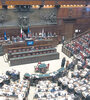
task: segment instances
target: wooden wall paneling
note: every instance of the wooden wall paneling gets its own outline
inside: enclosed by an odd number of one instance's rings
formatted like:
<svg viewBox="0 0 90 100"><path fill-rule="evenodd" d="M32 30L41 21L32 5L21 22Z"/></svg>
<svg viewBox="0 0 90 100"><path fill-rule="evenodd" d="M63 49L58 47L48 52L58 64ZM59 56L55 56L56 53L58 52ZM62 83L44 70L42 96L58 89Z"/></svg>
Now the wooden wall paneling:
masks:
<svg viewBox="0 0 90 100"><path fill-rule="evenodd" d="M86 7L85 10L86 8L86 16L90 16L90 7Z"/></svg>
<svg viewBox="0 0 90 100"><path fill-rule="evenodd" d="M78 1L80 0L76 1L77 0L73 1L75 0L69 1L66 0L62 1L58 1L58 4L61 5L81 5L86 4L86 1Z"/></svg>
<svg viewBox="0 0 90 100"><path fill-rule="evenodd" d="M44 3L44 5L55 5L55 1L53 1L45 0Z"/></svg>
<svg viewBox="0 0 90 100"><path fill-rule="evenodd" d="M1 0L0 1L0 10L2 8L2 4Z"/></svg>
<svg viewBox="0 0 90 100"><path fill-rule="evenodd" d="M4 32L6 32L6 34L10 36L11 38L11 36L15 36L20 35L20 29L18 28L1 28L0 31L0 36L4 36Z"/></svg>
<svg viewBox="0 0 90 100"><path fill-rule="evenodd" d="M72 8L72 17L76 17L77 11L77 9L76 8ZM73 14L73 12L74 12L74 13Z"/></svg>
<svg viewBox="0 0 90 100"><path fill-rule="evenodd" d="M70 17L70 19L73 15L73 9L72 8L68 8L68 17Z"/></svg>
<svg viewBox="0 0 90 100"><path fill-rule="evenodd" d="M0 5L0 9L2 9L2 5Z"/></svg>
<svg viewBox="0 0 90 100"><path fill-rule="evenodd" d="M89 29L90 29L90 17L86 18L85 17L83 18L77 19L75 26L75 30L76 29L82 30L80 31L83 32Z"/></svg>
<svg viewBox="0 0 90 100"><path fill-rule="evenodd" d="M81 17L82 15L82 8L79 8L78 11L78 17Z"/></svg>
<svg viewBox="0 0 90 100"><path fill-rule="evenodd" d="M28 5L28 4L32 4L33 5L35 4L35 5L38 5L38 3L40 4L39 2L42 2L42 0L35 0L35 3L34 0L23 0L22 2L21 0L6 0L5 4L7 4L7 5L19 5L20 3L21 5L24 4L24 5L27 4ZM86 4L86 1L85 0L60 0L60 1L59 0L57 4L60 4L60 5L75 5L75 4L80 4L81 6L82 4ZM52 3L54 5L56 4L56 0L44 0L45 3L45 5L51 5ZM37 1L38 1L38 3L36 4Z"/></svg>
<svg viewBox="0 0 90 100"><path fill-rule="evenodd" d="M42 5L42 1L36 1L38 0L34 1L29 1L29 4L32 5Z"/></svg>
<svg viewBox="0 0 90 100"><path fill-rule="evenodd" d="M90 30L90 24L77 24L75 25L75 29L81 30L80 31L80 33L82 33L88 30L89 28Z"/></svg>
<svg viewBox="0 0 90 100"><path fill-rule="evenodd" d="M62 17L62 13L63 9L59 8L58 11L57 17L59 18Z"/></svg>
<svg viewBox="0 0 90 100"><path fill-rule="evenodd" d="M76 19L66 18L68 19L63 19L64 25L64 31L63 35L65 36L65 40L68 40L72 39L74 32L74 26L76 22Z"/></svg>
<svg viewBox="0 0 90 100"><path fill-rule="evenodd" d="M66 5L68 3L65 1L58 1L58 4L61 5Z"/></svg>
<svg viewBox="0 0 90 100"><path fill-rule="evenodd" d="M0 1L0 7L2 5L1 0Z"/></svg>
<svg viewBox="0 0 90 100"><path fill-rule="evenodd" d="M74 28L73 30L74 26L73 28L73 23L65 23L65 38L66 40L70 40L73 36Z"/></svg>
<svg viewBox="0 0 90 100"><path fill-rule="evenodd" d="M79 17L79 12L80 14L79 9L80 8L72 8L73 10L72 17Z"/></svg>
<svg viewBox="0 0 90 100"><path fill-rule="evenodd" d="M35 34L36 33L40 34L38 33L42 32L42 30L43 28L46 33L50 32L55 33L53 32L57 33L58 32L57 29L57 25L52 25L48 26L49 25L45 26L31 26L30 28L31 32ZM4 32L5 32L11 36L13 35L14 36L20 35L20 28L16 27L17 28L10 27L8 28L0 28L0 36L2 36L3 35L4 37ZM27 27L27 29L23 29L23 31L26 30L27 32L28 29Z"/></svg>
<svg viewBox="0 0 90 100"><path fill-rule="evenodd" d="M68 9L66 8L60 8L60 10L58 12L58 17L61 18L69 16L68 15Z"/></svg>
<svg viewBox="0 0 90 100"><path fill-rule="evenodd" d="M57 31L56 27L58 26L55 25L52 25L48 26L38 26L34 27L36 26L32 27L34 26L30 27L31 31L35 33L39 33L43 31L42 30L43 28L45 32L56 32Z"/></svg>
<svg viewBox="0 0 90 100"><path fill-rule="evenodd" d="M66 18L68 16L69 12L70 11L66 8L65 7L65 11L64 15L65 13L64 17Z"/></svg>
<svg viewBox="0 0 90 100"><path fill-rule="evenodd" d="M90 17L86 18L84 17L76 20L78 21L75 23L80 24L90 24Z"/></svg>
<svg viewBox="0 0 90 100"><path fill-rule="evenodd" d="M82 8L80 7L76 8L59 8L58 10L57 17L60 18L67 18L71 16L73 18L78 18L83 16L82 12L83 10L83 6ZM88 13L86 10L85 15L86 17L90 16L90 10Z"/></svg>
<svg viewBox="0 0 90 100"><path fill-rule="evenodd" d="M9 5L41 5L43 3L40 1L36 1L38 0L34 1L21 1L15 0L17 1L6 1L6 4Z"/></svg>

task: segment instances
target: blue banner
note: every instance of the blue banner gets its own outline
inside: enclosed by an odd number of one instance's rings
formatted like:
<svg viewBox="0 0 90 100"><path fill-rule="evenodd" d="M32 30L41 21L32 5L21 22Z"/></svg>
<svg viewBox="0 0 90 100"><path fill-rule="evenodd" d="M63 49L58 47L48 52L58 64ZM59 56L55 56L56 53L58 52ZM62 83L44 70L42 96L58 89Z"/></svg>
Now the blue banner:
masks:
<svg viewBox="0 0 90 100"><path fill-rule="evenodd" d="M4 39L7 40L6 32L4 32Z"/></svg>

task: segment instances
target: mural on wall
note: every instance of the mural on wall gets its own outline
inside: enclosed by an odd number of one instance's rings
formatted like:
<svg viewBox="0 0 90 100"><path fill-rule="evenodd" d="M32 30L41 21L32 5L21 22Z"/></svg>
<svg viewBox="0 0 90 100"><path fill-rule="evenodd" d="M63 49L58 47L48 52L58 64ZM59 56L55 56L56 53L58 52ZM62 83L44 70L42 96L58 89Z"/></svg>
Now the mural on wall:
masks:
<svg viewBox="0 0 90 100"><path fill-rule="evenodd" d="M0 10L0 15L3 15L1 16L0 17L0 26L1 28L3 22L3 26L19 26L22 27L20 26L24 27L30 26L34 25L32 26L37 25L52 25L50 24L54 25L52 24L57 24L56 16L57 14L57 9L55 8L50 8L52 9L49 8L45 9L41 8L43 9L29 9L31 10L26 12L14 10Z"/></svg>
<svg viewBox="0 0 90 100"><path fill-rule="evenodd" d="M0 24L4 24L5 22L10 21L10 16L6 14L8 13L1 11L0 14Z"/></svg>

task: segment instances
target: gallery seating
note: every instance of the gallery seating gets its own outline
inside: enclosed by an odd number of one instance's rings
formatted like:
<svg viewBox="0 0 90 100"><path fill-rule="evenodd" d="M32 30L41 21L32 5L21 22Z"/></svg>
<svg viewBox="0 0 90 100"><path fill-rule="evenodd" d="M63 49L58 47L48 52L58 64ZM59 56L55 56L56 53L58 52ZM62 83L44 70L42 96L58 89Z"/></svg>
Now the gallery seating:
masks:
<svg viewBox="0 0 90 100"><path fill-rule="evenodd" d="M82 36L75 39L70 42L65 44L62 48L64 48L62 50L66 55L70 57L73 56L75 60L76 59L78 62L78 68L82 68L89 67L90 69L90 62L87 60L90 59L90 52L89 47L90 49L90 42L89 44L90 38L90 33L89 33L82 35Z"/></svg>

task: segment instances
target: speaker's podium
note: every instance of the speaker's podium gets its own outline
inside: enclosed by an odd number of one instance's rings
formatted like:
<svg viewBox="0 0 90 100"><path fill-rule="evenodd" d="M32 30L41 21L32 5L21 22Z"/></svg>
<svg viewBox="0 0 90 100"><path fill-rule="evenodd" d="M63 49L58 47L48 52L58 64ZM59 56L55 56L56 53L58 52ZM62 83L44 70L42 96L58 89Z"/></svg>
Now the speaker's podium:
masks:
<svg viewBox="0 0 90 100"><path fill-rule="evenodd" d="M34 44L34 40L31 38L32 39L26 38L25 41L28 47L29 46L33 46Z"/></svg>
<svg viewBox="0 0 90 100"><path fill-rule="evenodd" d="M10 66L20 65L24 64L33 63L41 61L46 61L50 60L59 59L59 53L55 50L57 49L50 44L47 44L47 41L46 44L43 44L43 41L42 44L35 45L35 42L37 42L32 39L28 39L28 37L25 41L27 46L23 47L13 48L8 51L8 59L10 62ZM39 44L39 39L38 42ZM41 41L40 42L41 44Z"/></svg>

